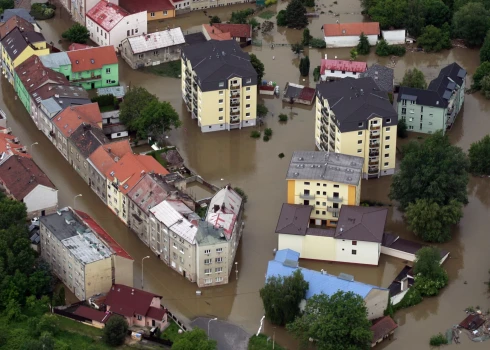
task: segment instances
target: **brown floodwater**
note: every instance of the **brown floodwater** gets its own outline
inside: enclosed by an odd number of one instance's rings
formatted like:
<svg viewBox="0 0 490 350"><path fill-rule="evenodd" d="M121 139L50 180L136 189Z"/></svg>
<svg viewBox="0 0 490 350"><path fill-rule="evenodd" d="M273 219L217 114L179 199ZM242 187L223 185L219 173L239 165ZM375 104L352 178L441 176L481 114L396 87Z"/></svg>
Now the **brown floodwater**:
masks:
<svg viewBox="0 0 490 350"><path fill-rule="evenodd" d="M132 70L121 59L120 76L122 85L143 86L163 100L169 101L181 116L183 126L170 134L170 142L177 146L188 166L208 181L219 186L228 183L243 188L248 196L245 231L238 253L238 280L232 275L230 284L222 287L202 289L202 296L196 296L197 286L188 282L157 259L152 258L145 261L145 288L162 295L166 306L189 320L196 316L215 316L238 324L251 333L256 333L263 310L258 291L264 284L267 261L273 258L273 249L277 247L277 236L274 232L281 204L286 200L285 174L292 152L296 150L314 150L314 114L311 106L290 106L271 96L263 99L270 112L264 127L272 127L273 135L269 142L250 138L250 129L202 134L182 103L179 81ZM439 246L451 251L451 257L444 265L450 275L450 283L438 297L425 300L422 304L397 313L395 317L400 326L395 334L395 340L380 345L379 349L428 349L429 336L444 331L464 318L464 309L469 306L479 306L486 310L490 307L485 282L489 280L490 256L488 252L488 219L490 212L490 187L488 178L471 178L469 189L469 203L464 209L464 217L455 229L452 241ZM93 216L135 259L135 287L141 286L141 258L149 254L150 250L107 209L32 122L10 85L2 77L0 105L7 113L9 126L24 145L39 144L33 147L33 157L58 188L60 205L73 205L73 197L80 192L84 195L77 200L77 207ZM276 81L281 88L289 81L314 86L313 79L299 77L298 58L288 47L271 47L265 43L294 43L300 40L302 31L281 29L263 37L263 46L246 48L258 56L265 66L265 79ZM464 108L450 133L451 141L467 150L472 143L490 132L490 102L479 94L467 95ZM437 54L409 53L397 61L394 77L399 81L407 68L416 67L424 72L428 80L434 78L442 67L456 60L472 75L479 63L478 50L456 49ZM354 275L356 280L387 287L404 264L402 260L382 256L378 268L316 262L301 262L303 266L336 274L343 272ZM362 20L358 0L342 0L338 6L330 0L319 2L325 14L311 20L310 30L315 37L321 36L321 24ZM391 179L386 177L363 182L362 198L390 204L387 196ZM57 12L56 19L40 22L47 40L57 43L63 31L71 24L65 12ZM416 240L407 230L401 212L390 206L387 230L408 238ZM193 31L207 19L201 11L163 23L170 26L179 25L185 30ZM349 49L307 50L313 69L324 55L349 58ZM290 350L298 347L283 329L266 324L264 331ZM208 10L208 15L218 14L223 20L229 17L232 10L254 6L245 4ZM373 63L387 64L389 60L372 54L358 59ZM463 349L476 349L485 347L463 338ZM279 123L276 116L284 112L291 117L286 124ZM327 13L329 9L340 14L337 18ZM286 7L282 1L271 9ZM199 196L201 187L192 189ZM286 155L282 160L277 155L281 153Z"/></svg>

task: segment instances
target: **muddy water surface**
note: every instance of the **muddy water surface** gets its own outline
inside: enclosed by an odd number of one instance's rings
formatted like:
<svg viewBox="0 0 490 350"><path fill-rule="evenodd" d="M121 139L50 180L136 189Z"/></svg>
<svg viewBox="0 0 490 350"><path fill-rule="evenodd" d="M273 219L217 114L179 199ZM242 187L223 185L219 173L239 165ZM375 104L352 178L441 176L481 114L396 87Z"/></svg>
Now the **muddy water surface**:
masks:
<svg viewBox="0 0 490 350"><path fill-rule="evenodd" d="M247 191L249 200L246 207L246 228L238 253L238 280L233 272L230 285L203 290L203 296L196 297L197 288L154 258L145 261L145 288L162 295L167 306L189 319L199 315L211 315L237 323L251 333L256 331L263 312L258 290L263 286L267 262L273 257L272 250L277 247L277 236L274 231L281 204L286 200L285 175L290 156L294 150L313 150L314 113L311 106L291 106L271 97L265 98L264 102L271 112L266 119L266 126L274 129L270 142L250 139L250 130L203 134L191 119L181 99L180 82L174 79L159 77L131 70L121 59L120 72L122 85L142 85L163 100L169 100L182 117L183 127L171 134L169 140L179 148L187 164L210 182L219 185L230 183ZM451 251L451 258L444 264L450 275L450 284L438 297L426 300L421 304L408 310L397 313L396 320L400 325L394 341L381 345L380 349L428 349L428 337L459 322L464 316L463 310L470 305L489 308L487 289L483 282L488 280L490 264L488 229L490 198L489 179L472 178L469 187L469 203L464 210L464 218L454 232L453 241L440 246ZM60 205L73 205L73 196L82 192L83 197L77 199L77 208L89 212L135 259L135 286L141 286L141 258L149 254L149 250L102 204L33 124L24 108L16 98L12 87L2 78L0 106L7 112L9 125L24 145L40 142L33 149L34 158L59 189ZM301 78L297 67L299 58L287 47L270 48L266 43L295 43L301 39L301 31L280 29L263 38L263 47L248 47L248 51L255 53L265 65L265 79L276 81L281 88L289 81L314 86L313 78ZM425 73L428 80L434 78L442 67L455 60L472 74L479 63L477 50L455 49L438 54L409 53L396 63L395 78L400 81L406 68L417 67ZM470 144L490 132L488 112L490 103L479 95L475 94L466 96L464 109L450 133L451 141L467 150ZM354 275L356 280L387 287L403 265L402 260L381 256L380 267L364 267L303 261L303 266L336 274L343 272ZM321 24L362 20L358 0L345 0L339 5L331 5L334 1L321 1L320 6L325 13L319 18L312 19L310 29L314 37L321 37ZM387 196L391 178L363 182L363 199L377 200L389 204ZM66 14L58 12L56 19L41 23L46 39L57 43L61 32L71 25ZM205 15L200 12L160 24L181 26L184 30L195 31L198 25L207 21ZM401 214L391 206L387 229L404 237L415 239L407 230ZM349 49L321 50L306 50L313 69L324 55L349 58ZM266 324L265 332L290 349L297 347L283 330ZM233 9L248 8L250 4L209 10L208 15L218 14L224 21ZM387 64L389 60L371 55L358 59L373 63ZM463 338L464 349L482 349L489 344L474 344ZM277 119L278 113L287 113L291 119L285 124L280 124ZM285 8L286 3L280 2L273 10ZM327 14L329 9L341 15L337 17ZM287 155L283 160L278 157L279 152Z"/></svg>

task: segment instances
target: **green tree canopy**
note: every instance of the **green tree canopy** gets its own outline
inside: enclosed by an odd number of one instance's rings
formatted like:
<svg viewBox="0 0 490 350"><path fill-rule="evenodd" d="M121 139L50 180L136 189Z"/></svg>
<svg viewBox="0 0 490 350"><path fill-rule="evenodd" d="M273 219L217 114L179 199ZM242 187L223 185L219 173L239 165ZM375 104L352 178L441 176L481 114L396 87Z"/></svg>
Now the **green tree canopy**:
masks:
<svg viewBox="0 0 490 350"><path fill-rule="evenodd" d="M287 27L292 28L297 28L297 29L306 27L308 24L308 20L306 16L306 9L300 0L293 0L287 5L285 15L285 20Z"/></svg>
<svg viewBox="0 0 490 350"><path fill-rule="evenodd" d="M416 260L414 266L415 282L414 289L418 290L421 296L430 296L437 295L440 289L447 285L448 280L448 276L446 272L440 264L441 256L440 250L434 247L425 247L416 252Z"/></svg>
<svg viewBox="0 0 490 350"><path fill-rule="evenodd" d="M370 45L367 36L363 33L361 33L359 37L359 42L357 46L357 53L360 55L368 55L370 51Z"/></svg>
<svg viewBox="0 0 490 350"><path fill-rule="evenodd" d="M473 81L472 88L478 90L482 89L482 81L485 76L490 75L490 61L486 61L482 63L481 63L479 67L476 70L473 76Z"/></svg>
<svg viewBox="0 0 490 350"><path fill-rule="evenodd" d="M407 125L404 119L399 119L397 129L397 136L403 139L404 137L405 139L408 135L407 129Z"/></svg>
<svg viewBox="0 0 490 350"><path fill-rule="evenodd" d="M191 331L188 331L181 334L173 344L171 350L216 350L216 341L208 339L208 337L205 331L199 328L195 328Z"/></svg>
<svg viewBox="0 0 490 350"><path fill-rule="evenodd" d="M250 8L242 10L232 12L230 20L230 23L235 24L247 24L247 17L253 14L254 10Z"/></svg>
<svg viewBox="0 0 490 350"><path fill-rule="evenodd" d="M370 349L372 337L372 332L370 331L371 323L367 318L367 309L364 301L362 297L351 292L346 293L342 291L338 292L330 296L323 294L315 295L307 301L305 309L302 315L296 318L295 321L287 325L287 329L291 332L298 338L304 346L308 344L310 338L313 338L319 350L355 350Z"/></svg>
<svg viewBox="0 0 490 350"><path fill-rule="evenodd" d="M258 103L256 109L257 117L263 118L264 117L268 114L268 108L262 103Z"/></svg>
<svg viewBox="0 0 490 350"><path fill-rule="evenodd" d="M277 13L276 18L276 22L277 26L287 26L288 24L286 18L286 10L281 10Z"/></svg>
<svg viewBox="0 0 490 350"><path fill-rule="evenodd" d="M274 276L267 279L265 286L260 290L260 294L264 306L266 318L273 324L284 325L293 321L300 313L299 303L306 297L306 293L309 287L309 283L305 281L301 270L297 269L291 276L283 277L282 276L278 277Z"/></svg>
<svg viewBox="0 0 490 350"><path fill-rule="evenodd" d="M301 58L299 66L299 68L301 76L305 76L305 77L309 75L310 63L308 55L303 58Z"/></svg>
<svg viewBox="0 0 490 350"><path fill-rule="evenodd" d="M89 40L90 36L88 29L84 26L78 23L75 23L66 31L62 33L62 37L68 40L73 43L79 43L84 44Z"/></svg>
<svg viewBox="0 0 490 350"><path fill-rule="evenodd" d="M490 61L490 31L488 31L486 35L482 46L480 50L480 63Z"/></svg>
<svg viewBox="0 0 490 350"><path fill-rule="evenodd" d="M405 74L401 83L400 86L404 86L414 88L425 89L427 86L424 75L421 71L416 68L412 68L414 69L410 69L406 70Z"/></svg>
<svg viewBox="0 0 490 350"><path fill-rule="evenodd" d="M252 65L257 73L257 78L258 84L260 84L264 75L265 69L264 64L258 59L256 55L252 53L251 55L250 53L250 61Z"/></svg>
<svg viewBox="0 0 490 350"><path fill-rule="evenodd" d="M438 131L420 143L414 141L405 146L402 150L403 158L400 164L400 170L393 177L390 193L390 198L398 201L403 211L410 203L414 203L418 199L424 199L431 200L441 206L448 205L454 199L463 204L467 204L467 191L469 162L462 149L451 144L447 136Z"/></svg>
<svg viewBox="0 0 490 350"><path fill-rule="evenodd" d="M485 8L483 4L475 2L470 2L462 7L454 14L453 21L454 33L456 37L463 39L468 46L477 46L482 44L487 33L490 27L490 22L489 20L490 12Z"/></svg>
<svg viewBox="0 0 490 350"><path fill-rule="evenodd" d="M213 16L212 16L210 20L210 24L219 23L221 23L221 21L220 17L219 17L215 15Z"/></svg>
<svg viewBox="0 0 490 350"><path fill-rule="evenodd" d="M149 91L142 87L133 87L125 94L123 101L120 105L120 113L119 117L122 123L126 125L131 131L136 131L135 124L137 120L141 118L141 114L145 107L153 101L157 100L156 96L151 94Z"/></svg>
<svg viewBox="0 0 490 350"><path fill-rule="evenodd" d="M397 28L402 28L405 26L408 9L408 0L375 0L372 1L368 10L369 15L373 21L379 22L382 29L389 29L390 27Z"/></svg>
<svg viewBox="0 0 490 350"><path fill-rule="evenodd" d="M169 131L173 128L178 128L181 124L179 116L169 102L161 102L157 100L152 100L145 106L141 112L140 118L134 121L133 125L138 136L142 138L152 137L153 139L157 139L163 135L164 133Z"/></svg>
<svg viewBox="0 0 490 350"><path fill-rule="evenodd" d="M444 23L450 22L451 18L451 12L449 8L443 1L439 0L424 0L423 6L425 11L424 12L425 26L430 26L431 25L438 28L442 27Z"/></svg>
<svg viewBox="0 0 490 350"><path fill-rule="evenodd" d="M451 43L449 33L449 26L446 22L443 30L431 25L428 26L423 29L422 35L417 38L417 45L423 48L427 52L438 52L442 50L451 48Z"/></svg>
<svg viewBox="0 0 490 350"><path fill-rule="evenodd" d="M484 138L478 141L471 144L469 151L470 168L470 172L476 175L490 175L490 135L486 135Z"/></svg>
<svg viewBox="0 0 490 350"><path fill-rule="evenodd" d="M291 44L291 48L294 53L298 55L300 54L303 49L303 44L301 43L294 43L296 44Z"/></svg>
<svg viewBox="0 0 490 350"><path fill-rule="evenodd" d="M128 328L128 324L125 318L118 315L112 315L106 323L104 329L103 337L103 341L107 344L111 346L118 346L123 344L125 340L127 334Z"/></svg>
<svg viewBox="0 0 490 350"><path fill-rule="evenodd" d="M310 30L307 28L306 27L303 31L303 35L302 44L306 46L308 46L312 37L310 34Z"/></svg>

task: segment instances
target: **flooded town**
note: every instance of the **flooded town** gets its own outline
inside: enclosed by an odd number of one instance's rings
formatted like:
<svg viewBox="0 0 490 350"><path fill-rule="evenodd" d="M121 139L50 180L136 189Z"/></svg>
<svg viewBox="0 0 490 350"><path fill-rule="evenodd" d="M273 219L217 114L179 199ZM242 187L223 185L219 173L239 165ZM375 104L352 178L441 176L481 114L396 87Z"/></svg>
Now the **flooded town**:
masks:
<svg viewBox="0 0 490 350"><path fill-rule="evenodd" d="M243 189L247 199L241 219L244 223L239 229L236 253L230 244L231 260L226 284L205 286L172 268L139 237L114 210L101 200L75 168L37 126L5 74L1 79L0 108L6 113L7 126L58 190L58 209L70 207L87 214L134 260L131 286L161 296L161 304L184 324L201 317L228 322L239 327L250 336L260 331L285 349L299 349L298 340L284 328L263 320L264 306L259 292L266 282L269 261L274 260L276 251L283 249L278 241L278 230L283 203L301 204L289 200L290 183L289 170L296 151L318 151L315 139L317 104L289 103L275 95L257 95L257 103L263 103L268 109L267 115L254 126L214 132L205 132L183 99L182 79L157 75L150 68L132 69L119 53L117 59L120 86L128 90L135 87L143 87L160 100L169 102L180 118L181 126L165 133L164 146L175 146L189 171L200 176L209 186L196 182L189 183L184 193L196 201L213 197L216 189L227 190L229 185ZM444 334L467 317L469 308L478 308L484 316L490 310L488 288L490 261L488 250L488 216L490 212L490 189L488 177L469 175L468 202L463 208L463 217L452 229L452 237L448 242L429 244L449 253L442 266L447 271L448 283L436 296L426 298L419 304L396 311L393 318L398 326L391 338L375 346L379 349L429 349L429 338L438 333ZM351 60L351 47L320 49L305 47L303 53L295 54L290 46L301 42L304 31L275 25L269 32L253 31L252 45L245 46L243 51L255 55L265 66L263 79L279 87L281 96L287 83L316 88L312 72L325 59ZM405 56L378 57L372 48L370 54L357 56L356 61L366 62L368 67L377 64L393 69L394 85L399 85L408 69L416 68L424 73L427 83L437 78L441 70L452 63L457 63L467 74L464 79L467 88L471 87L473 75L480 64L480 53L478 48L456 47L436 53L427 53L408 45ZM313 258L299 260L299 267L336 276L349 275L357 282L387 289L409 261L380 251L375 264L349 263L342 260ZM472 144L490 133L490 102L481 92L465 92L463 107L447 134L451 143L467 152ZM386 210L386 223L380 235L388 233L421 246L427 244L411 232L397 202L389 198L392 175L366 179L361 175L358 186L360 202L381 203ZM310 36L324 40L324 24L367 22L359 0L317 0L315 12L317 16L308 17ZM200 33L212 16L217 16L224 22L230 19L232 12L256 7L254 2L187 12L177 16L148 23L148 33L180 27L185 35ZM71 44L60 35L73 25L72 15L58 2L53 18L39 21L40 31L47 42L64 51ZM462 332L449 348L482 349L489 345L470 339L473 332ZM395 173L399 171L401 146L412 140L424 140L429 134L410 133L407 139L399 139L393 154L396 159ZM310 73L305 78L299 74L300 59L307 55L311 63ZM273 133L269 141L250 137L252 130L264 132L269 127ZM287 8L288 1L281 1L266 8L274 14ZM153 149L145 143L132 149L135 154L145 154ZM181 219L199 227L205 219L193 220L183 214ZM76 303L80 298L67 292L67 298ZM278 119L280 113L289 116L286 123ZM149 217L159 220L156 208ZM257 20L263 25L266 20L257 16ZM47 223L41 217L41 227ZM311 225L308 215L306 226ZM90 98L96 94L89 90Z"/></svg>

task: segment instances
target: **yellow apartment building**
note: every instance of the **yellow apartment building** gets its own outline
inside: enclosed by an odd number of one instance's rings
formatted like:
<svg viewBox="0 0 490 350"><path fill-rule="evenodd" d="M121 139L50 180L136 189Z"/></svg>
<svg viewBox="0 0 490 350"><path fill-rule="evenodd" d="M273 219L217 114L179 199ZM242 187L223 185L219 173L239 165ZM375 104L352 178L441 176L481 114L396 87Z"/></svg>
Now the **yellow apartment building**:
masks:
<svg viewBox="0 0 490 350"><path fill-rule="evenodd" d="M2 45L2 74L6 75L9 82L13 85L14 83L14 69L26 60L33 55L41 56L50 54L50 50L42 34L34 31L26 32L22 32L19 28L15 28L1 40Z"/></svg>
<svg viewBox="0 0 490 350"><path fill-rule="evenodd" d="M257 74L250 61L249 54L242 51L238 43L234 40L219 41L211 40L206 42L184 47L181 56L182 65L181 82L182 95L188 110L201 128L201 132L208 132L235 129L239 129L256 125L257 87Z"/></svg>
<svg viewBox="0 0 490 350"><path fill-rule="evenodd" d="M287 183L287 204L300 204L313 207L310 217L311 224L320 226L335 226L338 220L341 207L345 205L359 206L360 200L362 172L364 159L360 157L337 153L320 151L297 151L293 153L286 177Z"/></svg>
<svg viewBox="0 0 490 350"><path fill-rule="evenodd" d="M398 116L385 91L381 91L375 82L371 77L357 79L346 78L330 83L317 84L317 88L315 124L315 145L320 150L365 158L361 174L363 178L376 178L386 175L391 175L395 172L396 152L397 128Z"/></svg>

